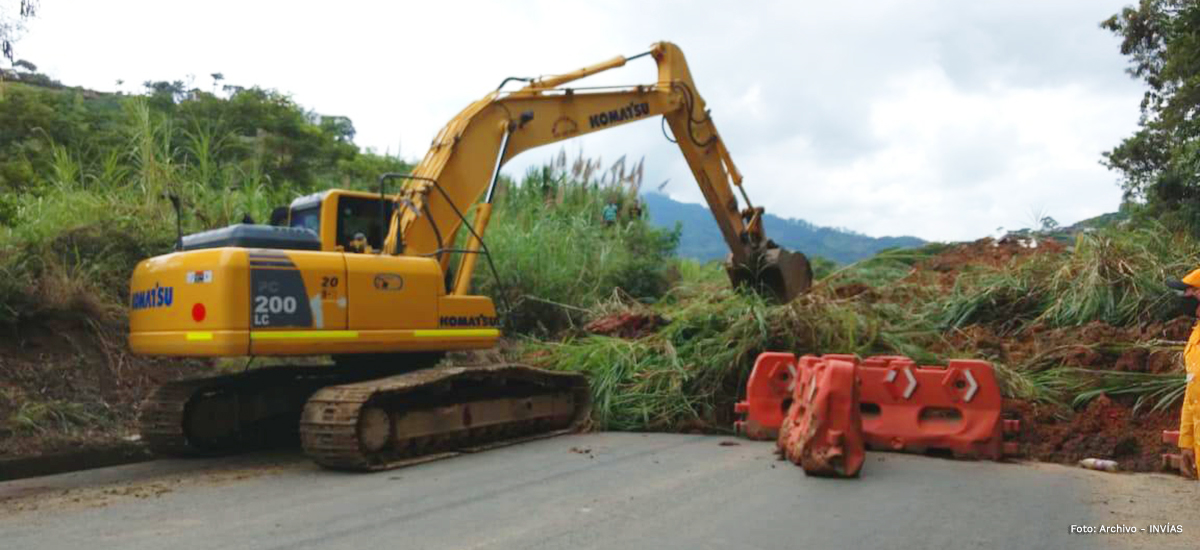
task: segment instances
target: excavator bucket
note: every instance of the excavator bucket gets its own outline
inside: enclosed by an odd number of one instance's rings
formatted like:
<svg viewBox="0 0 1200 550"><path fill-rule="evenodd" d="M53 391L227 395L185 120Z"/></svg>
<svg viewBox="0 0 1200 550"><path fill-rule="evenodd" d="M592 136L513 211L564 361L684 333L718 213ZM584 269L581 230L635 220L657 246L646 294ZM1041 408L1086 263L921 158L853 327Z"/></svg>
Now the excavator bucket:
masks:
<svg viewBox="0 0 1200 550"><path fill-rule="evenodd" d="M780 303L787 303L808 290L812 286L813 275L809 261L804 254L790 251L781 247L772 247L766 249L750 262L744 265L733 264L731 256L726 263L726 271L734 287L749 287L762 294L773 298Z"/></svg>

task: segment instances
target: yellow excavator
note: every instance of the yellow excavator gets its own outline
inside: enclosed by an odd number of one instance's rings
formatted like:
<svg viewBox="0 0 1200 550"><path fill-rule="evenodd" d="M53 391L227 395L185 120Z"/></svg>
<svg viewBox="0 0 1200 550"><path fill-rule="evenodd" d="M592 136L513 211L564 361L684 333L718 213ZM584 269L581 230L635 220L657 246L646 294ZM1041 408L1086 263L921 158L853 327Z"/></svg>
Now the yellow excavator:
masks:
<svg viewBox="0 0 1200 550"><path fill-rule="evenodd" d="M616 58L561 75L506 79L498 89L466 108L438 133L425 157L410 174L382 174L378 193L334 189L299 198L273 214L272 225L241 224L180 237L175 252L141 261L131 279L130 348L137 354L183 357L333 356L332 367L275 366L228 375L179 381L158 387L141 405L141 437L156 453L172 455L223 454L298 435L305 452L320 465L337 469L374 470L576 429L591 410L588 383L583 375L508 364L461 367L435 366L446 352L493 348L502 332L492 299L471 294L471 280L479 256L489 254L484 240L501 167L514 156L530 148L661 115L683 153L729 247L727 270L732 282L788 302L812 283L807 258L777 246L763 235L763 209L752 205L677 46L662 41L638 56ZM617 88L570 88L567 83L650 56L658 65L658 83ZM465 228L466 247L456 248L458 232ZM523 88L504 91L511 81L524 82Z"/></svg>

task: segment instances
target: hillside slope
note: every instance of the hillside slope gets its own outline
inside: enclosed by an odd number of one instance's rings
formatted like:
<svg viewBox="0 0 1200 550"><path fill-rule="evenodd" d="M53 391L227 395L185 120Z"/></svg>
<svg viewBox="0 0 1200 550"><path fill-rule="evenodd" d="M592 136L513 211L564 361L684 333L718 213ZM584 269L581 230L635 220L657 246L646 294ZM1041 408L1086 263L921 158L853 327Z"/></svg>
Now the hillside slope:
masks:
<svg viewBox="0 0 1200 550"><path fill-rule="evenodd" d="M816 226L802 220L789 219L767 214L765 221L767 235L775 241L785 247L845 264L867 258L884 249L917 247L926 243L917 237L872 237L840 229ZM705 206L678 202L665 195L656 193L647 193L642 196L649 211L652 223L667 228L673 228L677 222L682 224L682 233L678 249L679 256L705 261L724 258L728 251L713 217Z"/></svg>

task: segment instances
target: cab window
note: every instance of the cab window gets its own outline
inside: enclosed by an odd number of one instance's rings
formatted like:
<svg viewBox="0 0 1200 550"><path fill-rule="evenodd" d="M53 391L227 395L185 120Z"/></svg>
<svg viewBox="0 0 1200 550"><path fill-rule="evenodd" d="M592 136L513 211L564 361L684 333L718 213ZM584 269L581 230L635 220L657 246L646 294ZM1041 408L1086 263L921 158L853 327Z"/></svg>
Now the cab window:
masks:
<svg viewBox="0 0 1200 550"><path fill-rule="evenodd" d="M293 227L309 229L320 235L320 212L319 205L312 207L294 210L292 212L290 226Z"/></svg>
<svg viewBox="0 0 1200 550"><path fill-rule="evenodd" d="M382 246L385 223L381 219L378 198L367 198L342 196L338 199L337 234L337 244L347 248L356 234L361 233L367 238L368 243L372 249L378 251ZM390 219L394 203L387 200L384 220Z"/></svg>

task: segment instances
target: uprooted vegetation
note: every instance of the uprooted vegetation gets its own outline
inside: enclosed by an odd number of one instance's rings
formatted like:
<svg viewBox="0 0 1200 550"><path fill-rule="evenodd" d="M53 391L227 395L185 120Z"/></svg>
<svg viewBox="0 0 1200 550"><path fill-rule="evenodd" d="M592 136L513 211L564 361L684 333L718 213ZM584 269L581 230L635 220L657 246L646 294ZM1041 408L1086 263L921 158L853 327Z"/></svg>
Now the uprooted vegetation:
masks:
<svg viewBox="0 0 1200 550"><path fill-rule="evenodd" d="M1022 448L1031 457L1063 462L1089 457L1116 458L1127 468L1143 470L1158 468L1161 430L1175 427L1185 381L1179 353L1192 324L1189 307L1162 285L1165 278L1192 270L1197 244L1158 227L1082 232L1065 244L1053 240L1011 239L892 251L837 271L817 282L812 292L785 306L729 290L717 265L687 268L684 280L653 306L617 298L598 306L593 325L612 335L655 318L666 322L618 336L580 333L559 342L529 342L526 357L538 365L589 372L594 385L596 422L605 429L728 430L733 407L758 352L902 354L932 365L953 358L981 358L994 362L1012 414L1023 419Z"/></svg>

